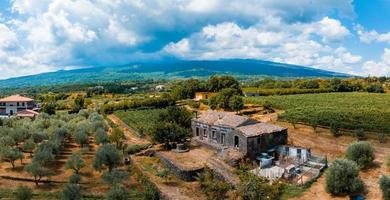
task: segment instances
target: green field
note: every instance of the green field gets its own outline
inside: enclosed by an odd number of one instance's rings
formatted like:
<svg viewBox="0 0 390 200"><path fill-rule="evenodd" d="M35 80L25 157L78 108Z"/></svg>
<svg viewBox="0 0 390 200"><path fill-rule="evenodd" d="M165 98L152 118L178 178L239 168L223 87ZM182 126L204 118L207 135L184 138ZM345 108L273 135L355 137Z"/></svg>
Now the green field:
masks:
<svg viewBox="0 0 390 200"><path fill-rule="evenodd" d="M144 110L136 110L126 111L120 110L113 113L118 117L125 123L132 128L139 132L140 132L142 129L144 133L149 133L154 124L158 121L159 114L163 112L166 109L148 109Z"/></svg>
<svg viewBox="0 0 390 200"><path fill-rule="evenodd" d="M326 93L322 94L313 94L291 95L280 96L254 97L246 98L246 102L262 105L270 105L274 108L286 111L280 115L280 119L292 122L300 122L308 124L316 124L326 126L334 124L341 128L352 130L361 129L378 132L390 133L390 94L364 93Z"/></svg>

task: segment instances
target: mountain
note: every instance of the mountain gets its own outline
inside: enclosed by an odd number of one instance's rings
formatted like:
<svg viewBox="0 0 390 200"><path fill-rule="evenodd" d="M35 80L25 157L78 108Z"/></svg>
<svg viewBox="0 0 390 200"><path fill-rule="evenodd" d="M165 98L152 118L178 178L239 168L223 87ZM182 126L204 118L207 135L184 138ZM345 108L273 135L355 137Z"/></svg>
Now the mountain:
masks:
<svg viewBox="0 0 390 200"><path fill-rule="evenodd" d="M349 75L327 71L307 67L257 60L231 59L233 60L203 61L167 61L144 63L135 63L122 66L108 67L99 67L70 70L63 70L35 75L0 80L0 88L18 87L41 86L72 83L79 83L102 82L147 79L165 79L184 78L197 77L201 78L213 75L232 75L238 78L249 78L268 77L291 78L325 77L349 77Z"/></svg>

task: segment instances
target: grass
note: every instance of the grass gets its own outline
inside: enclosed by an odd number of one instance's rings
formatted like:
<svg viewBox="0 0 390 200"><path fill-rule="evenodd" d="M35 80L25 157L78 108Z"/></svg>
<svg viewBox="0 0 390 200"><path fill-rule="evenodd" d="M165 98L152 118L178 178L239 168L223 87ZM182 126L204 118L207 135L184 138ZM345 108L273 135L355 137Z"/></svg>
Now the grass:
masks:
<svg viewBox="0 0 390 200"><path fill-rule="evenodd" d="M325 93L321 94L308 94L281 96L255 97L246 98L246 102L262 105L270 105L274 108L286 111L280 115L280 119L295 123L300 122L312 125L318 125L329 126L333 124L340 128L351 130L363 129L369 131L390 133L390 94L364 93Z"/></svg>
<svg viewBox="0 0 390 200"><path fill-rule="evenodd" d="M132 128L139 132L143 131L145 133L149 133L151 130L153 126L158 120L159 114L163 112L166 109L145 109L147 110L142 110L122 111L124 110L116 111L114 114L118 117L125 123Z"/></svg>
<svg viewBox="0 0 390 200"><path fill-rule="evenodd" d="M33 199L36 200L34 199L41 200L39 199L51 200L60 199L61 197L61 193L59 192L38 192L34 191L33 194ZM15 192L14 190L1 188L0 191L0 199L6 198L7 199L11 199L15 198ZM98 195L95 195L83 194L82 199L85 200L102 199L102 196Z"/></svg>

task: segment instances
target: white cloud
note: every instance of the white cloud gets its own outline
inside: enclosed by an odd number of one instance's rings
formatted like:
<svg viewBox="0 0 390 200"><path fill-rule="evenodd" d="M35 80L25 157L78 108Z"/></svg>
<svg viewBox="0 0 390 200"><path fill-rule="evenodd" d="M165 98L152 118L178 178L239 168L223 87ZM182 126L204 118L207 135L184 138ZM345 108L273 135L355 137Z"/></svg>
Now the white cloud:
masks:
<svg viewBox="0 0 390 200"><path fill-rule="evenodd" d="M353 71L353 73L360 75L365 75L384 76L390 76L390 49L386 48L385 48L383 53L381 61L378 62L374 61L368 61L364 62L364 63L361 70L357 71Z"/></svg>
<svg viewBox="0 0 390 200"><path fill-rule="evenodd" d="M164 46L166 52L186 58L228 58L232 57L272 59L310 65L321 63L325 66L326 61L339 59L341 63L353 62L357 58L347 52L342 58L331 50L326 43L340 41L350 33L338 20L326 17L330 12L332 16L345 17L354 17L352 0L324 0L313 3L313 0L265 0L261 1L255 0L139 0L11 0L12 19L1 23L8 24L7 28L14 36L0 38L0 43L7 44L7 48L0 48L0 54L8 58L0 60L1 69L8 72L0 75L0 78L30 74L74 66L120 64L157 55ZM311 38L314 35L319 36L322 41ZM204 45L194 40L205 41ZM302 29L309 32L302 34Z"/></svg>
<svg viewBox="0 0 390 200"><path fill-rule="evenodd" d="M365 43L380 42L390 43L390 32L386 33L379 33L375 30L367 31L361 25L357 25L355 28L359 36L360 40L361 41Z"/></svg>
<svg viewBox="0 0 390 200"><path fill-rule="evenodd" d="M181 40L176 43L171 42L164 48L164 52L186 59L210 59L233 58L242 58L261 59L300 65L313 66L325 69L346 72L350 70L354 64L358 63L362 60L361 56L354 55L343 47L333 48L326 44L328 40L340 40L350 32L336 20L326 17L320 21L307 24L298 23L294 24L288 24L279 21L275 27L275 21L271 20L271 24L260 24L247 27L241 27L232 22L206 26L201 31ZM328 31L328 27L324 27L324 31L316 31L323 22L329 26L329 20L332 28L336 23L337 30L333 31ZM317 41L313 38L317 35L323 38L322 42Z"/></svg>

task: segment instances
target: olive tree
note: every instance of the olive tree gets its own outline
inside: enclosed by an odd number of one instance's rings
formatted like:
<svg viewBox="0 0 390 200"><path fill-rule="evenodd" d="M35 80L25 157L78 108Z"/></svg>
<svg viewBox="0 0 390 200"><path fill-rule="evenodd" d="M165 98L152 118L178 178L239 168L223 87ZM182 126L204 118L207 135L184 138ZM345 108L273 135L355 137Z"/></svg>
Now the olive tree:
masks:
<svg viewBox="0 0 390 200"><path fill-rule="evenodd" d="M93 162L93 167L97 170L101 170L104 166L107 167L109 172L113 172L111 171L120 164L122 157L121 153L111 144L105 144L98 149L96 153L95 158Z"/></svg>
<svg viewBox="0 0 390 200"><path fill-rule="evenodd" d="M89 138L87 132L79 130L74 134L74 135L76 143L80 145L82 147L88 144L89 140Z"/></svg>
<svg viewBox="0 0 390 200"><path fill-rule="evenodd" d="M96 130L94 135L95 143L99 145L100 144L105 144L110 142L110 141L109 137L107 133L104 129L100 128Z"/></svg>
<svg viewBox="0 0 390 200"><path fill-rule="evenodd" d="M379 181L380 188L382 191L382 195L384 200L390 200L390 177L388 176L382 175Z"/></svg>
<svg viewBox="0 0 390 200"><path fill-rule="evenodd" d="M15 194L15 198L18 200L31 200L33 196L31 188L24 186L20 186L16 189Z"/></svg>
<svg viewBox="0 0 390 200"><path fill-rule="evenodd" d="M36 145L33 139L29 139L25 141L23 145L23 151L27 152L30 154L30 158L31 157L34 150L36 146Z"/></svg>
<svg viewBox="0 0 390 200"><path fill-rule="evenodd" d="M70 156L65 165L66 169L70 169L74 170L75 173L78 174L82 167L83 168L85 166L85 162L82 158L82 154L79 152L75 153L74 153Z"/></svg>
<svg viewBox="0 0 390 200"><path fill-rule="evenodd" d="M129 177L129 173L125 171L114 170L110 172L104 172L102 176L102 178L103 182L110 185L114 185L118 184L122 182Z"/></svg>
<svg viewBox="0 0 390 200"><path fill-rule="evenodd" d="M109 138L110 138L111 141L116 144L116 147L119 148L122 143L123 143L126 138L123 131L119 128L117 127L115 128L114 128Z"/></svg>
<svg viewBox="0 0 390 200"><path fill-rule="evenodd" d="M28 173L32 175L34 177L34 181L37 187L43 177L49 177L52 173L49 169L44 167L38 163L33 161L29 164L25 166L24 170Z"/></svg>
<svg viewBox="0 0 390 200"><path fill-rule="evenodd" d="M375 158L374 150L370 142L364 141L360 141L350 144L346 152L346 153L345 157L348 159L356 162L360 168L366 168L370 166Z"/></svg>
<svg viewBox="0 0 390 200"><path fill-rule="evenodd" d="M15 168L15 161L23 158L23 153L17 148L6 146L0 149L0 157L2 161L4 161L9 162L12 166L12 168Z"/></svg>
<svg viewBox="0 0 390 200"><path fill-rule="evenodd" d="M362 181L358 178L359 169L358 165L353 161L345 159L341 160L335 160L327 172L326 179L326 191L334 195L358 194L364 191L364 185Z"/></svg>
<svg viewBox="0 0 390 200"><path fill-rule="evenodd" d="M79 184L67 183L69 184L65 184L65 185L62 192L62 200L80 200L81 198L81 189Z"/></svg>

